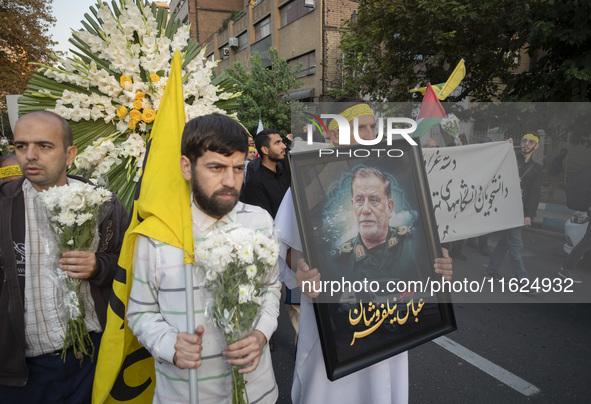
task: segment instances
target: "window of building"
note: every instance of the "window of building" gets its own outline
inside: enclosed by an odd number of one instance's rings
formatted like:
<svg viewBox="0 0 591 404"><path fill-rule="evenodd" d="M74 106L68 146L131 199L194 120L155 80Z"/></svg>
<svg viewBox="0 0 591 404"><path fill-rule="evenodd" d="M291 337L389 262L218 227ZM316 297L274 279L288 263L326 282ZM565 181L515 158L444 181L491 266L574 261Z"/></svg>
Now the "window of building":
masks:
<svg viewBox="0 0 591 404"><path fill-rule="evenodd" d="M248 32L244 32L237 37L238 39L238 49L240 50L245 49L248 45Z"/></svg>
<svg viewBox="0 0 591 404"><path fill-rule="evenodd" d="M294 0L280 8L280 26L282 27L289 24L294 21L314 10L315 8L305 7L304 0Z"/></svg>
<svg viewBox="0 0 591 404"><path fill-rule="evenodd" d="M302 55L293 59L289 60L288 64L294 68L300 63L301 65L301 69L298 75L298 78L306 76L315 74L316 63L315 58L315 51Z"/></svg>
<svg viewBox="0 0 591 404"><path fill-rule="evenodd" d="M271 67L272 63L271 64L270 48L272 44L271 40L271 36L267 36L267 37L263 39L252 44L250 50L252 55L258 52L261 58L261 65L266 68Z"/></svg>
<svg viewBox="0 0 591 404"><path fill-rule="evenodd" d="M266 37L270 35L270 27L271 29L270 22L270 17L267 17L258 23L254 26L255 30L255 41L257 41Z"/></svg>

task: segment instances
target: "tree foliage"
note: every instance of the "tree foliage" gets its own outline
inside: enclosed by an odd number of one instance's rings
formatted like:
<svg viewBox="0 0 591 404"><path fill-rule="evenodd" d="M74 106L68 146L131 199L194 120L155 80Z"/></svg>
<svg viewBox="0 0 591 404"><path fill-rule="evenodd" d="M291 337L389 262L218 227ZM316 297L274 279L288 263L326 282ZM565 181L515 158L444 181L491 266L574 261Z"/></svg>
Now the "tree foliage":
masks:
<svg viewBox="0 0 591 404"><path fill-rule="evenodd" d="M44 63L51 63L51 49L55 42L51 40L49 33L49 27L55 25L55 19L52 15L52 0L1 0L0 6L0 109L6 109L4 96L8 94L18 94L23 92L28 81L37 67L30 64L31 62Z"/></svg>
<svg viewBox="0 0 591 404"><path fill-rule="evenodd" d="M591 2L576 0L546 0L537 2L531 12L529 29L523 33L527 51L534 60L530 70L513 76L507 83L508 85L503 95L503 99L525 101L591 101Z"/></svg>
<svg viewBox="0 0 591 404"><path fill-rule="evenodd" d="M467 74L462 92L455 100L470 95L472 100L485 101L496 99L539 101L544 100L565 101L590 99L589 84L591 80L591 25L589 20L591 2L575 0L482 0L478 2L470 0L360 0L358 20L351 24L341 44L345 56L343 67L350 73L345 82L345 91L352 94L362 94L378 100L405 101L411 98L410 89L430 83L443 83L461 58L465 59ZM530 73L516 74L516 57L524 48L537 62Z"/></svg>
<svg viewBox="0 0 591 404"><path fill-rule="evenodd" d="M238 111L238 119L252 132L257 128L260 114L264 127L278 130L283 134L289 133L291 129L291 101L282 101L282 96L302 86L297 80L297 76L301 67L292 68L285 60L279 57L276 49L271 48L270 52L271 58L271 68L263 67L259 52L252 55L250 63L250 70L240 62L235 62L233 66L225 71L234 81L236 90L241 91L242 95L239 99L240 107Z"/></svg>

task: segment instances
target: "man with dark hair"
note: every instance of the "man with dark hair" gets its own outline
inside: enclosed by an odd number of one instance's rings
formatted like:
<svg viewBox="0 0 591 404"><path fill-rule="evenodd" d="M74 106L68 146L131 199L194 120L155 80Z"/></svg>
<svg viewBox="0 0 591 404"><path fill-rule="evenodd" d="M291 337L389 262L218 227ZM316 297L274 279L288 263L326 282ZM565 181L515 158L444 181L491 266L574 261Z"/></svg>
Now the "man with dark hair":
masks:
<svg viewBox="0 0 591 404"><path fill-rule="evenodd" d="M258 152L261 157L261 163L252 173L247 179L244 188L241 199L243 202L262 207L274 218L285 193L290 185L290 179L280 163L284 159L287 148L279 132L273 129L267 129L258 133L255 138L255 145Z"/></svg>
<svg viewBox="0 0 591 404"><path fill-rule="evenodd" d="M239 371L245 375L247 395L251 402L275 403L278 393L267 343L276 328L279 309L280 286L277 265L273 268L263 281L268 286L252 331L237 342L227 346L224 336L206 317L205 309L212 294L199 287L194 288L196 334L184 333L186 326L184 250L143 236L138 236L134 253L134 277L127 315L129 325L141 344L149 350L156 360L156 386L154 402L189 402L188 369L198 368L198 385L199 399L205 402L232 402L232 386L227 364L241 367ZM237 223L254 230L263 237L275 238L272 218L262 208L237 202L243 182L245 156L248 149L247 133L239 123L224 115L212 114L193 119L185 125L182 138L180 169L192 188L191 208L195 249L207 238L209 232L224 224ZM194 268L195 285L201 284L205 274L197 262Z"/></svg>
<svg viewBox="0 0 591 404"><path fill-rule="evenodd" d="M40 111L24 115L17 122L14 133L15 151L24 178L0 185L0 225L2 236L0 244L0 276L3 281L0 286L0 388L0 402L39 403L90 402L97 354L107 315L107 308L112 288L112 283L127 221L127 213L115 197L105 204L107 215L99 224L100 237L98 251L71 251L63 253L57 269L50 265L56 252L44 247L51 236L46 212L38 202L38 194L54 186L61 186L77 182L89 182L84 178L66 175L66 169L73 162L77 149L72 144L72 130L63 118L51 112ZM80 288L85 311L84 321L94 345L94 358L84 358L80 352L68 351L64 361L61 356L66 328L62 315L62 305L53 280L53 271L64 270L70 277L82 280Z"/></svg>
<svg viewBox="0 0 591 404"><path fill-rule="evenodd" d="M524 264L522 256L523 245L522 236L522 228L531 226L532 220L536 213L540 196L541 177L542 167L532 159L533 152L539 147L539 138L532 134L527 134L523 136L520 145L520 152L516 155L521 188L524 213L524 221L523 226L504 230L499 233L499 240L495 248L491 254L488 266L485 273L485 277L489 279L501 280L501 277L498 271L508 251L511 266L518 280L528 279L529 276Z"/></svg>

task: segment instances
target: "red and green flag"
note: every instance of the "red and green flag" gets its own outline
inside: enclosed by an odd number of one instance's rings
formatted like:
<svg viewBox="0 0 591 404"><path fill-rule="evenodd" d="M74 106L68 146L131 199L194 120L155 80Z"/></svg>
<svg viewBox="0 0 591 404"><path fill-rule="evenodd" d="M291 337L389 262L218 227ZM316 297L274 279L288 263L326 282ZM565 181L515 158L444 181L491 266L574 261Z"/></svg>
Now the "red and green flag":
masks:
<svg viewBox="0 0 591 404"><path fill-rule="evenodd" d="M430 83L429 83L425 92L417 119L417 128L411 136L416 138L420 137L439 124L443 118L446 118L446 113Z"/></svg>

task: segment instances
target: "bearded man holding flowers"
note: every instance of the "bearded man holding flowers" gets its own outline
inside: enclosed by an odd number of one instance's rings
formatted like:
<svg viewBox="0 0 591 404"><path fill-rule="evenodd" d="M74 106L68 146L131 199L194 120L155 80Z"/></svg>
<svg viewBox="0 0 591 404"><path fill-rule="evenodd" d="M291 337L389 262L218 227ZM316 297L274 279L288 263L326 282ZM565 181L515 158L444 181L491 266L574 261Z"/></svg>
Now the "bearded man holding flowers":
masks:
<svg viewBox="0 0 591 404"><path fill-rule="evenodd" d="M49 111L37 111L22 116L17 122L14 133L15 153L24 177L18 180L0 185L0 276L3 281L0 288L0 402L45 403L90 402L97 354L106 319L106 312L127 219L126 211L113 195L101 204L102 216L98 224L98 247L93 250L76 251L77 244L74 239L70 240L71 251L56 246L55 231L50 225L55 218L50 215L41 201L43 192L53 187L70 187L90 181L80 177L66 175L66 169L72 163L77 152L70 127L62 117ZM60 293L60 280L66 277L79 283L80 323L86 337L83 345L66 344L68 306L64 307L65 294Z"/></svg>
<svg viewBox="0 0 591 404"><path fill-rule="evenodd" d="M279 311L280 285L277 266L278 250L272 217L259 207L237 202L243 182L245 157L248 150L248 134L240 124L230 117L216 113L193 119L186 124L182 136L180 170L192 187L191 210L193 239L195 244L195 263L192 269L193 283L194 313L186 313L184 250L139 234L136 240L133 263L134 275L127 313L128 324L140 343L149 350L155 359L156 381L153 403L189 402L189 369L198 368L198 392L200 401L216 403L276 403L278 390L273 371L268 341L276 328ZM187 333L186 315L194 316L196 327L195 334Z"/></svg>

